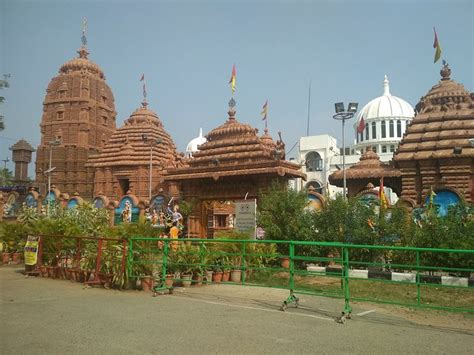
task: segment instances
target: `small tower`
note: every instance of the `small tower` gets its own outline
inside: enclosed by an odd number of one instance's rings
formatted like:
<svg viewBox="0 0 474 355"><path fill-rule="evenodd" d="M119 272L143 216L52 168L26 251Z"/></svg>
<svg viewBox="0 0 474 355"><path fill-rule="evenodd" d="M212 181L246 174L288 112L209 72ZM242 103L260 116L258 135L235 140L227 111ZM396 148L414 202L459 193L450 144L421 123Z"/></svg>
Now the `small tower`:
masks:
<svg viewBox="0 0 474 355"><path fill-rule="evenodd" d="M15 164L15 182L23 182L27 181L28 177L28 164L31 162L32 154L35 150L26 140L22 139L9 148L12 152L12 159Z"/></svg>

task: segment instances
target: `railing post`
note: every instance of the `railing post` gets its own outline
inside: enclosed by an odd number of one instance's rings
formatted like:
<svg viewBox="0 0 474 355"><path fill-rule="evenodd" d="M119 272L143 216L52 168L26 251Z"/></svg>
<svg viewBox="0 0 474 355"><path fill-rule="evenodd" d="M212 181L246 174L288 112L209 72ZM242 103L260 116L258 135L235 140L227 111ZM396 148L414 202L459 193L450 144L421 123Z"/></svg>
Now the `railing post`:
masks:
<svg viewBox="0 0 474 355"><path fill-rule="evenodd" d="M345 304L344 309L344 313L347 314L351 313L352 309L350 306L350 301L349 280L349 251L347 247L343 247L343 278L344 294Z"/></svg>
<svg viewBox="0 0 474 355"><path fill-rule="evenodd" d="M416 277L417 295L417 305L420 306L420 276L419 272L420 268L420 257L418 249L416 252Z"/></svg>
<svg viewBox="0 0 474 355"><path fill-rule="evenodd" d="M295 249L294 242L292 241L290 241L289 248L290 266L290 291L293 292L294 288L294 260L295 252L294 247Z"/></svg>
<svg viewBox="0 0 474 355"><path fill-rule="evenodd" d="M169 243L168 239L164 240L163 252L163 256L162 271L163 283L165 282L167 273L168 265L169 244Z"/></svg>
<svg viewBox="0 0 474 355"><path fill-rule="evenodd" d="M242 284L245 285L246 277L247 262L246 261L246 247L247 243L246 242L242 242L242 257L241 261L242 275Z"/></svg>

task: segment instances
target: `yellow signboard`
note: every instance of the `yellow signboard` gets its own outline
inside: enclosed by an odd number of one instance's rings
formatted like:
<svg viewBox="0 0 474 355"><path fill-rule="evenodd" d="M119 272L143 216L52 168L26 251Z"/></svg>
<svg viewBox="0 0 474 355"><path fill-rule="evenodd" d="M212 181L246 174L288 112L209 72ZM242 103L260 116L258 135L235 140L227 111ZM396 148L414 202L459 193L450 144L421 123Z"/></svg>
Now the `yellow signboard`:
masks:
<svg viewBox="0 0 474 355"><path fill-rule="evenodd" d="M36 236L28 236L27 241L25 245L24 251L24 255L25 265L36 265L37 261L37 257L40 237Z"/></svg>

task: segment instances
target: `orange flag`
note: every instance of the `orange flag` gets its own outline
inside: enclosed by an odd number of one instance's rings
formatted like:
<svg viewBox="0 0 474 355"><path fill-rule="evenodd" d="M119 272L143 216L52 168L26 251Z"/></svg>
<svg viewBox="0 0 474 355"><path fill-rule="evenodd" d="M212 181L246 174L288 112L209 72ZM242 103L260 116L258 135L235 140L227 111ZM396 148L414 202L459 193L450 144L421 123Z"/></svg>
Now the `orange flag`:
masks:
<svg viewBox="0 0 474 355"><path fill-rule="evenodd" d="M234 94L235 90L236 82L236 70L235 63L233 66L232 73L231 77L229 81L229 85L230 83L231 85L232 94Z"/></svg>

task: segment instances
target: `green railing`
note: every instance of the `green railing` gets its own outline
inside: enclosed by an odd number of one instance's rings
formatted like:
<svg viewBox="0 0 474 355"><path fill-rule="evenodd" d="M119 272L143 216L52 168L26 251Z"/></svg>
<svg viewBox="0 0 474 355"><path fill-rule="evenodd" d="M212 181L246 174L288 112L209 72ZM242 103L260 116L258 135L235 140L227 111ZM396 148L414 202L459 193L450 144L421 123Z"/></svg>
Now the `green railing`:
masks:
<svg viewBox="0 0 474 355"><path fill-rule="evenodd" d="M129 239L127 267L129 279L151 276L156 280L156 291L172 288L171 281L165 282L172 278L175 284L180 283L187 285L206 283L223 283L281 288L290 290L290 295L282 304L283 311L291 303L299 304L296 294L319 295L345 299L344 313L351 313L351 301L363 301L385 303L412 307L441 309L453 311L474 312L474 250L462 250L356 245L324 242L271 241L208 239L181 239L177 240L136 237ZM279 263L285 258L289 259L288 268ZM232 274L230 279L224 278L227 272ZM224 279L220 279L222 271Z"/></svg>

